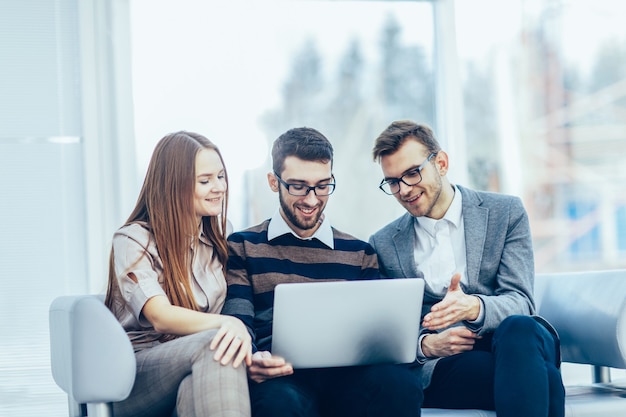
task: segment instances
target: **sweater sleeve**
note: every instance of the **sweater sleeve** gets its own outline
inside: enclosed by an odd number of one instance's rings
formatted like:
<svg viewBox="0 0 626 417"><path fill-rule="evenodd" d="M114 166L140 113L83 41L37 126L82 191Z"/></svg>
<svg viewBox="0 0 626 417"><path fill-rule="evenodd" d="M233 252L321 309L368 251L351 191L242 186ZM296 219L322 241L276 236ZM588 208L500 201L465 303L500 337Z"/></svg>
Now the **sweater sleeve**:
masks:
<svg viewBox="0 0 626 417"><path fill-rule="evenodd" d="M379 270L378 258L376 253L373 247L369 243L365 243L365 247L363 256L362 273L362 277L366 279L374 279L381 278L381 274Z"/></svg>
<svg viewBox="0 0 626 417"><path fill-rule="evenodd" d="M252 337L255 341L254 323L254 316L253 291L246 267L246 258L244 242L240 234L234 233L228 238L229 256L227 266L226 282L228 286L226 300L221 313L236 317L243 321Z"/></svg>

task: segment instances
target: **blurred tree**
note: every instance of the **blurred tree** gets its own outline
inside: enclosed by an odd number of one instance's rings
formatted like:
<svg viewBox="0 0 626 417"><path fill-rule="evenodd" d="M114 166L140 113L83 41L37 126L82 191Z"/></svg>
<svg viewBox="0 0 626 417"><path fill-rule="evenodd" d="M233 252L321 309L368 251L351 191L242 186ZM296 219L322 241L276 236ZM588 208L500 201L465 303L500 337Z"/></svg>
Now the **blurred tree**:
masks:
<svg viewBox="0 0 626 417"><path fill-rule="evenodd" d="M322 91L323 87L322 64L322 58L313 39L308 39L303 45L301 50L295 55L290 74L285 82L283 91L284 105L283 109L285 117L285 121L289 124L310 118L314 119L319 110L317 99Z"/></svg>
<svg viewBox="0 0 626 417"><path fill-rule="evenodd" d="M434 120L434 93L432 69L423 48L413 44L402 44L402 29L393 15L389 15L382 29L378 59L379 64L367 60L363 53L359 39L352 38L337 61L337 67L328 81L323 78L323 57L312 40L307 40L293 59L290 72L284 83L281 106L264 115L264 127L270 142L287 129L300 126L309 126L318 129L329 138L335 149L335 162L334 171L338 186L328 210L335 225L365 239L374 231L395 216L399 207L393 198L385 198L377 188L382 174L370 157L375 136L392 120L406 118L432 125ZM274 199L256 199L262 204L275 206ZM249 191L263 194L254 184ZM385 213L392 217L381 216L381 208L386 208ZM261 175L251 173L255 178Z"/></svg>
<svg viewBox="0 0 626 417"><path fill-rule="evenodd" d="M282 94L282 104L280 108L271 110L265 114L262 121L270 143L279 135L290 128L298 126L314 126L319 119L320 112L325 108L321 104L324 87L324 80L322 72L323 61L314 40L309 38L303 44L299 51L295 54L291 63L291 68L283 85Z"/></svg>
<svg viewBox="0 0 626 417"><path fill-rule="evenodd" d="M363 94L363 80L365 67L364 66L365 62L358 39L352 39L345 52L339 60L337 76L334 87L330 93L332 98L324 119L328 122L324 124L329 137L340 139L346 136L350 130L350 126L361 108L365 103Z"/></svg>
<svg viewBox="0 0 626 417"><path fill-rule="evenodd" d="M381 94L384 101L384 106L387 119L392 120L408 118L419 122L428 124L432 126L434 122L434 90L433 73L428 61L423 47L418 45L403 45L401 41L402 30L394 15L389 15L383 28L381 42L381 55L382 61L380 66Z"/></svg>
<svg viewBox="0 0 626 417"><path fill-rule="evenodd" d="M468 62L465 69L466 73L464 85L465 130L467 145L467 152L470 186L482 190L498 191L499 153L494 151L498 149L499 141L496 123L497 119L494 101L494 74L491 65L485 65L482 70L472 62Z"/></svg>
<svg viewBox="0 0 626 417"><path fill-rule="evenodd" d="M597 53L590 72L589 85L589 93L593 94L606 89L608 94L614 97L610 105L588 115L586 119L589 122L594 124L603 123L624 123L624 109L626 106L626 98L622 92L624 87L618 87L626 81L626 43L614 38L610 38L600 46Z"/></svg>
<svg viewBox="0 0 626 417"><path fill-rule="evenodd" d="M610 86L622 80L626 79L626 43L614 38L610 38L600 46L596 55L590 74L589 86L590 92L595 92L599 90Z"/></svg>

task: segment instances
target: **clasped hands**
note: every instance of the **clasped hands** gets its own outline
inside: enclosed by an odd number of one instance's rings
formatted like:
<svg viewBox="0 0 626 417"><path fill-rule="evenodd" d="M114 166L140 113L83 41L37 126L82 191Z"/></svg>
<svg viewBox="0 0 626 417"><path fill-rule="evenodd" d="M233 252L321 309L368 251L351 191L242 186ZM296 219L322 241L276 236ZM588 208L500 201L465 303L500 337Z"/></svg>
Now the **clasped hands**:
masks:
<svg viewBox="0 0 626 417"><path fill-rule="evenodd" d="M421 345L422 351L426 357L445 357L472 350L476 339L481 337L464 326L449 327L464 320L471 321L476 320L480 314L481 303L478 297L464 293L460 286L461 274L455 273L452 278L445 297L433 306L428 314L423 317L422 327L431 330L444 330L440 332L426 335L422 340Z"/></svg>

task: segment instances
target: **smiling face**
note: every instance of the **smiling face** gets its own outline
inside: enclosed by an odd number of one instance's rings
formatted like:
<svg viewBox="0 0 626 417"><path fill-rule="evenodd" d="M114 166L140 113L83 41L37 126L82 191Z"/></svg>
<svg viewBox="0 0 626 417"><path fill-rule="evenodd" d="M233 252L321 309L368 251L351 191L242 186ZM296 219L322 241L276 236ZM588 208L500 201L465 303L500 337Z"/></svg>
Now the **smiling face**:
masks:
<svg viewBox="0 0 626 417"><path fill-rule="evenodd" d="M194 209L199 222L203 216L216 216L222 214L224 196L227 186L224 167L220 158L217 152L211 149L202 149L196 154L195 167Z"/></svg>
<svg viewBox="0 0 626 417"><path fill-rule="evenodd" d="M312 236L319 227L322 214L328 200L329 196L317 196L312 190L305 196L294 196L289 194L285 186L281 184L273 173L268 173L268 181L271 189L279 193L280 211L283 218L296 234L303 238ZM333 183L331 162L324 163L319 161L306 161L293 156L288 156L284 162L284 169L279 175L285 183L313 186Z"/></svg>
<svg viewBox="0 0 626 417"><path fill-rule="evenodd" d="M454 193L445 175L448 168L448 158L444 151L439 151L436 156L432 158L430 163L426 164L421 171L422 181L416 185L410 186L400 182L400 191L394 195L400 204L411 214L417 217L424 216L439 219L443 217L451 203ZM385 179L399 178L411 170L416 168L428 158L429 152L425 146L416 140L408 138L394 153L385 155L379 159Z"/></svg>

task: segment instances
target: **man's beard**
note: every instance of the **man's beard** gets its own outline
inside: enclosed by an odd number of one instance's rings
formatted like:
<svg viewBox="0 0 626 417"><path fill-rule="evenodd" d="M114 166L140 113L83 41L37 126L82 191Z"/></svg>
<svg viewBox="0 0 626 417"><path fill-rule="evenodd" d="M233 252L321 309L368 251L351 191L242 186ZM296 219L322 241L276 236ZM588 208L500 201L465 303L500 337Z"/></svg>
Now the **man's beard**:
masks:
<svg viewBox="0 0 626 417"><path fill-rule="evenodd" d="M318 208L317 216L309 222L305 223L300 220L297 215L294 209L285 202L283 198L282 193L279 193L279 199L280 205L285 216L290 223L296 227L301 230L309 230L316 227L323 212Z"/></svg>

